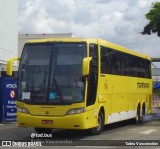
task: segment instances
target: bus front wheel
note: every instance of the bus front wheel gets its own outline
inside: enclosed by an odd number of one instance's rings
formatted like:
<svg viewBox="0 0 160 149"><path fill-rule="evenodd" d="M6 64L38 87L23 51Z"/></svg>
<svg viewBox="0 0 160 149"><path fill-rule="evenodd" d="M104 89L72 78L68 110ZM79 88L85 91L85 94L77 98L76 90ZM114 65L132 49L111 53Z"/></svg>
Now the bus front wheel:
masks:
<svg viewBox="0 0 160 149"><path fill-rule="evenodd" d="M53 131L52 130L51 128L34 128L37 133L39 134L44 133L49 134Z"/></svg>
<svg viewBox="0 0 160 149"><path fill-rule="evenodd" d="M102 111L100 111L98 115L97 124L97 126L91 129L90 130L91 135L99 135L102 131L104 127L104 115Z"/></svg>

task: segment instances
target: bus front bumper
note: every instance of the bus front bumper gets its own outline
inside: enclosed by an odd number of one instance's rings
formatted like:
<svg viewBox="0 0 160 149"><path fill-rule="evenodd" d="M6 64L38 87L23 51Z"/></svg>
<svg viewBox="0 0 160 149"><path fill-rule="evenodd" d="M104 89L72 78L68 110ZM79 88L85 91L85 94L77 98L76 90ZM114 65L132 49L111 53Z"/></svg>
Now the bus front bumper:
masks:
<svg viewBox="0 0 160 149"><path fill-rule="evenodd" d="M57 116L37 116L23 113L17 112L17 122L19 127L24 127L45 128L62 129L88 129L96 126L96 118L92 117L90 117L86 116L86 113L77 114L73 115Z"/></svg>

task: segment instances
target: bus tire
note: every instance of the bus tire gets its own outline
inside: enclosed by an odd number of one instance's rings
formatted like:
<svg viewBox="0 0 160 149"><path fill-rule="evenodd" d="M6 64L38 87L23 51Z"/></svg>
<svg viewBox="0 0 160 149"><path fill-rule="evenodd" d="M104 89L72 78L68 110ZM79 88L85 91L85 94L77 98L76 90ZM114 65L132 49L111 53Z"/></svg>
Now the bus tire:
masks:
<svg viewBox="0 0 160 149"><path fill-rule="evenodd" d="M97 127L95 127L90 129L90 134L93 135L98 135L103 131L104 125L104 115L102 111L100 111L98 115Z"/></svg>
<svg viewBox="0 0 160 149"><path fill-rule="evenodd" d="M43 133L50 134L52 132L52 128L34 128L37 133L39 134Z"/></svg>
<svg viewBox="0 0 160 149"><path fill-rule="evenodd" d="M141 123L140 110L140 106L138 106L136 116L134 119L134 124L140 124Z"/></svg>
<svg viewBox="0 0 160 149"><path fill-rule="evenodd" d="M142 107L142 112L141 121L142 121L146 113L145 108L145 102Z"/></svg>

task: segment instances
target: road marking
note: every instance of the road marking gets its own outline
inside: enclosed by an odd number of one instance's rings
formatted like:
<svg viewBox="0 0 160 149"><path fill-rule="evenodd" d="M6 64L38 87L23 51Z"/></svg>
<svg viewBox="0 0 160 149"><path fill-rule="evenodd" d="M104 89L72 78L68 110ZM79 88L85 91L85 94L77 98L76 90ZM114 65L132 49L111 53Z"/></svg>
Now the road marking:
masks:
<svg viewBox="0 0 160 149"><path fill-rule="evenodd" d="M106 149L111 148L115 148L117 147L113 147L109 146L108 147L106 146L102 147L104 146L76 146L74 147L81 148L94 148L103 149L107 148Z"/></svg>
<svg viewBox="0 0 160 149"><path fill-rule="evenodd" d="M147 130L140 133L141 134L151 134L153 132L159 130L157 129L149 129L151 130Z"/></svg>

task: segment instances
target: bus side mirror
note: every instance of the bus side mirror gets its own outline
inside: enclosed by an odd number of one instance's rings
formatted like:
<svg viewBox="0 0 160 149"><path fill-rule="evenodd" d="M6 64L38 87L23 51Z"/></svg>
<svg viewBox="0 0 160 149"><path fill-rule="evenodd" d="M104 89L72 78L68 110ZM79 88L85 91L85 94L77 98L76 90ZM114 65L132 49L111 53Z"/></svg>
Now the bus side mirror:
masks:
<svg viewBox="0 0 160 149"><path fill-rule="evenodd" d="M83 59L82 70L82 75L85 76L89 75L90 65L90 63L92 59L92 57L87 57Z"/></svg>
<svg viewBox="0 0 160 149"><path fill-rule="evenodd" d="M16 58L18 57L10 59L7 61L6 68L6 73L8 76L12 76L13 68L13 62L17 60L20 60L20 58Z"/></svg>

